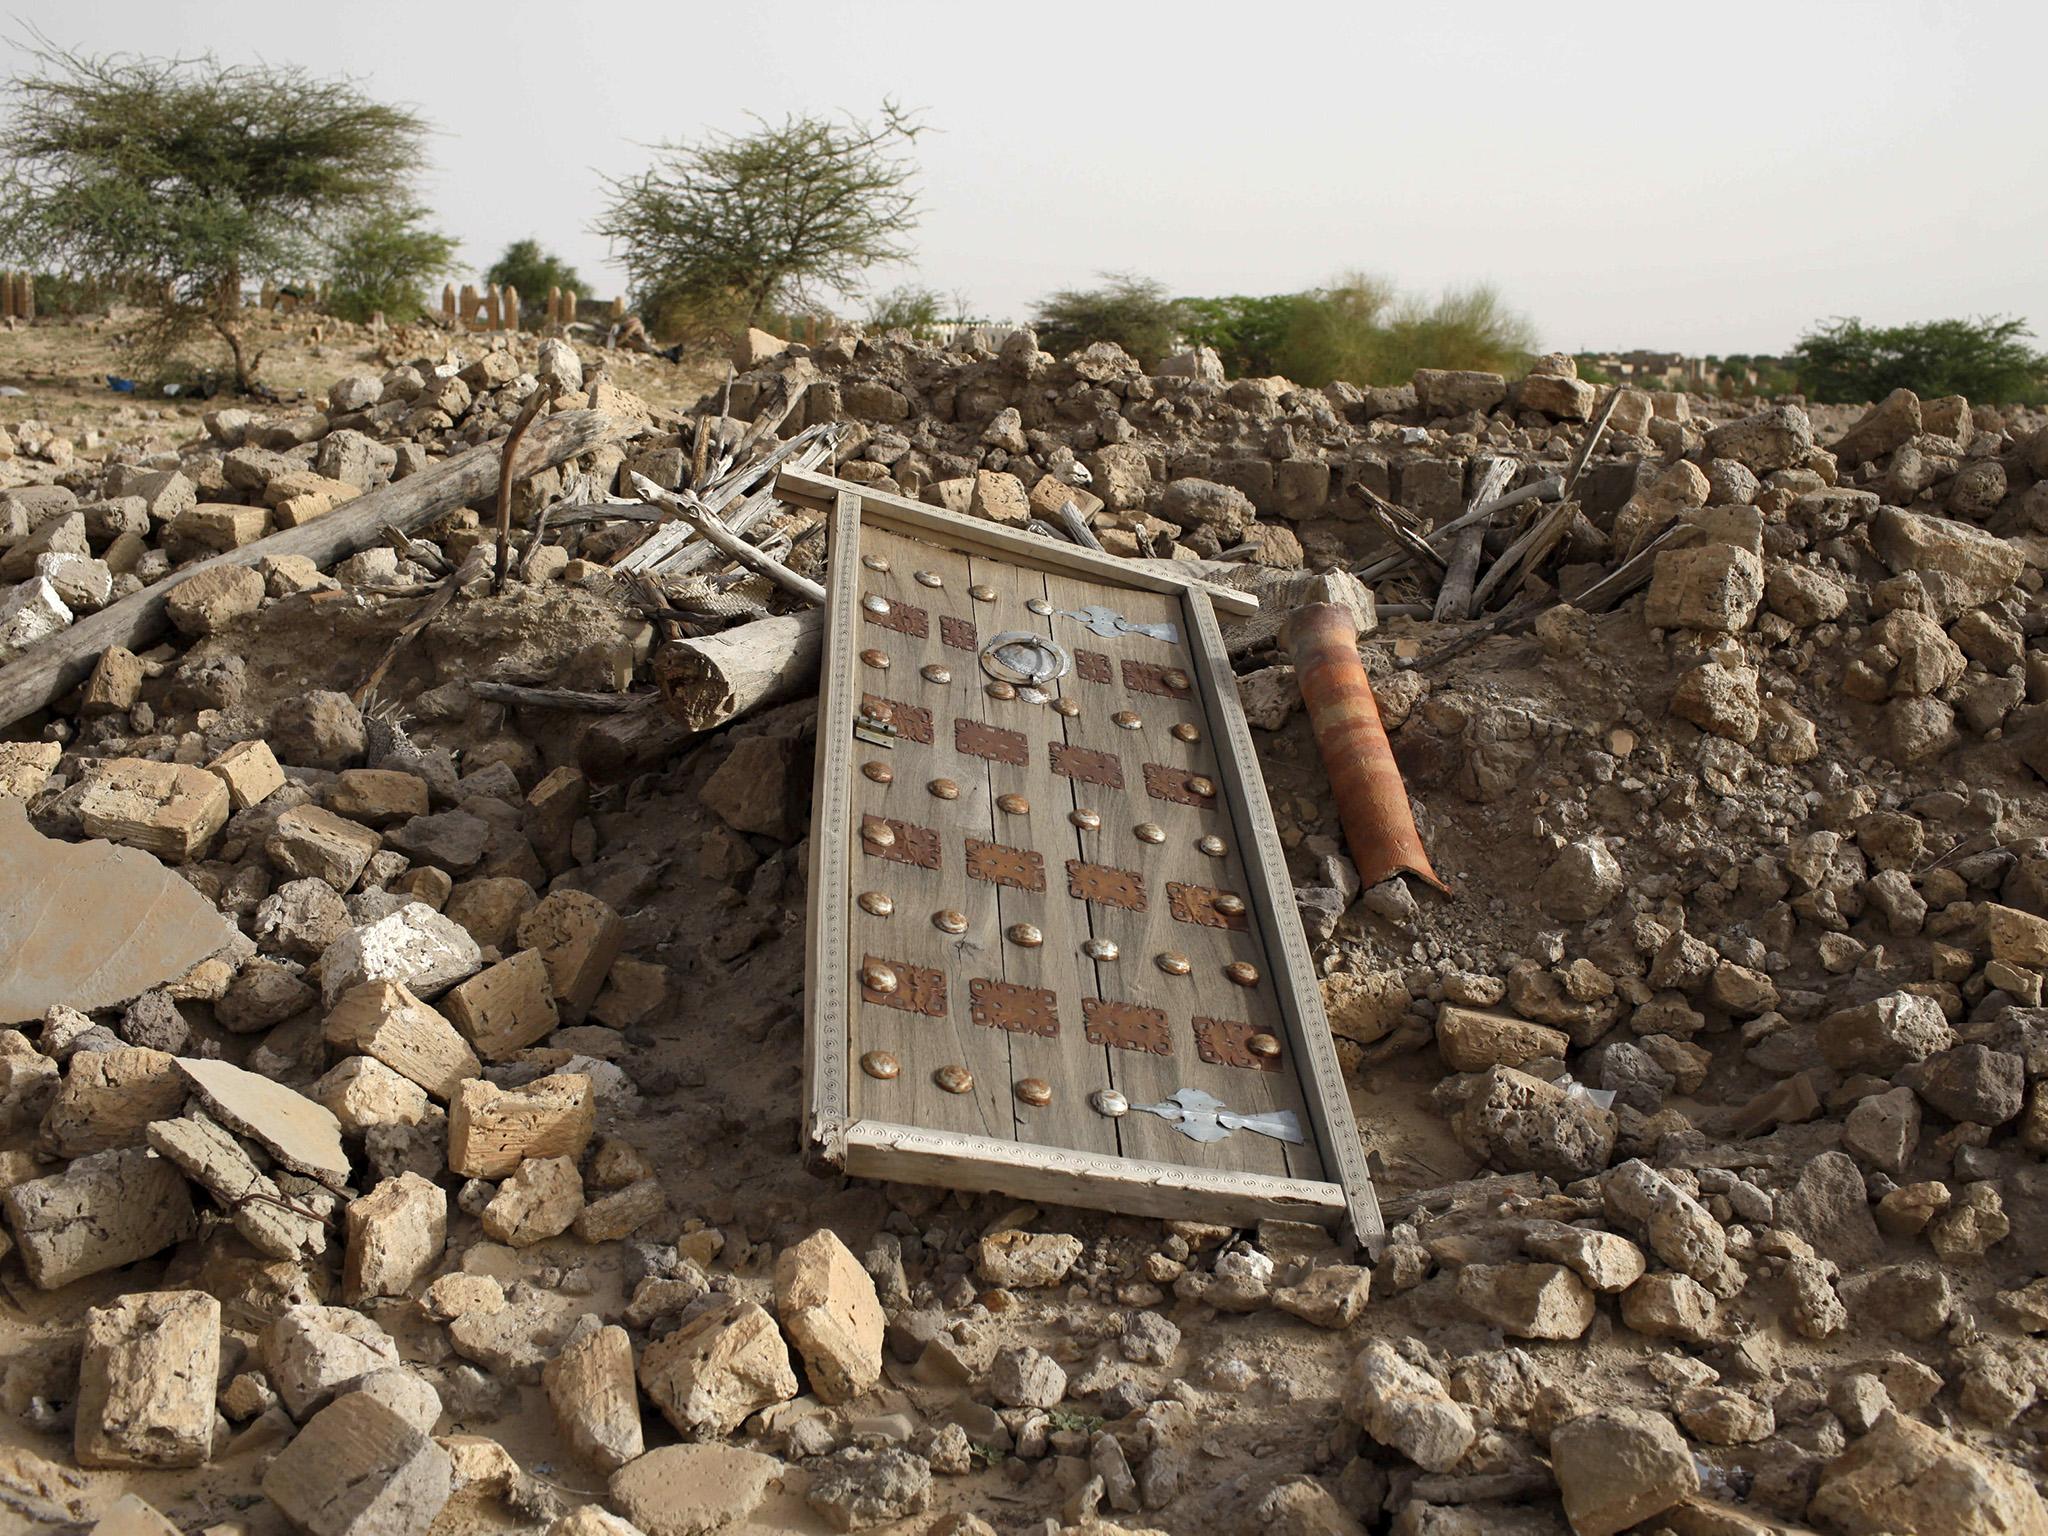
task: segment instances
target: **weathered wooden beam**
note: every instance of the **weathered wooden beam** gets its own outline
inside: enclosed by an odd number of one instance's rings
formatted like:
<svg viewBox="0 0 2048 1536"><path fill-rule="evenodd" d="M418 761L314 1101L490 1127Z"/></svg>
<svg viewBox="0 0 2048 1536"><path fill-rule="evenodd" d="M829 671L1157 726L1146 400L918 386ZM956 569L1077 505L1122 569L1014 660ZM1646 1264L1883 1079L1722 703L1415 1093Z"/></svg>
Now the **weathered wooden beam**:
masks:
<svg viewBox="0 0 2048 1536"><path fill-rule="evenodd" d="M84 619L0 669L0 728L53 703L90 673L99 656L112 645L143 651L167 630L166 599L178 585L200 573L227 566L253 566L268 557L301 555L323 568L382 539L387 526L405 533L494 494L499 478L499 445L491 443L468 449L427 470L365 494L321 518L190 565ZM561 413L534 427L521 454L521 469L530 472L560 464L604 442L616 428L610 416L586 410Z"/></svg>
<svg viewBox="0 0 2048 1536"><path fill-rule="evenodd" d="M706 636L675 641L658 648L652 663L668 713L690 731L708 731L761 707L797 697L817 685L825 622L821 610L808 610L800 614L761 619Z"/></svg>

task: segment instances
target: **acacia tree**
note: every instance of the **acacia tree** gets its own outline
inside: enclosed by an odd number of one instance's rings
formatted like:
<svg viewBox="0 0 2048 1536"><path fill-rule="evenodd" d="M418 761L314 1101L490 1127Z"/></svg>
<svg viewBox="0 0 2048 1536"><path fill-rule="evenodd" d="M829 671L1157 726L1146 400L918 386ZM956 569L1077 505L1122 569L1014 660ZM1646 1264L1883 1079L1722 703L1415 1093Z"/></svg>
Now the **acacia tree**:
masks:
<svg viewBox="0 0 2048 1536"><path fill-rule="evenodd" d="M801 305L822 289L857 293L866 267L909 257L908 235L917 225L916 166L904 151L922 129L912 114L885 100L878 121L799 114L745 135L714 134L698 142L660 145L654 165L637 176L608 181L611 197L596 228L620 250L643 308L682 305L701 313L728 312L738 323L755 324L770 307Z"/></svg>
<svg viewBox="0 0 2048 1536"><path fill-rule="evenodd" d="M421 160L426 123L412 111L374 101L350 81L315 78L299 68L227 66L210 55L175 59L79 54L42 44L33 51L36 69L9 82L0 147L0 249L26 262L131 285L147 296L153 319L135 341L146 358L161 362L196 335L211 331L229 349L239 387L250 389L259 359L250 353L240 315L243 282L293 279L324 271L327 252L341 225L410 206L410 180Z"/></svg>

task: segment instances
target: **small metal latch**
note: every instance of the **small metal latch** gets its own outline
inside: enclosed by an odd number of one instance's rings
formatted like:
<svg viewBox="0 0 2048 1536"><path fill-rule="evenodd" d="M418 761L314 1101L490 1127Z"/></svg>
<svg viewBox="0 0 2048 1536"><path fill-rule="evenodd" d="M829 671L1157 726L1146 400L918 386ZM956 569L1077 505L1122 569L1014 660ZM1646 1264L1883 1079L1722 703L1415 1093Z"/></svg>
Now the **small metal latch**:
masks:
<svg viewBox="0 0 2048 1536"><path fill-rule="evenodd" d="M1078 610L1060 612L1060 616L1076 619L1098 636L1112 638L1127 634L1145 635L1175 645L1181 640L1175 625L1165 623L1149 624L1131 620L1112 609L1099 605L1092 605Z"/></svg>
<svg viewBox="0 0 2048 1536"><path fill-rule="evenodd" d="M887 749L893 749L899 732L897 726L891 721L872 714L864 708L856 715L853 724L853 734L856 740Z"/></svg>

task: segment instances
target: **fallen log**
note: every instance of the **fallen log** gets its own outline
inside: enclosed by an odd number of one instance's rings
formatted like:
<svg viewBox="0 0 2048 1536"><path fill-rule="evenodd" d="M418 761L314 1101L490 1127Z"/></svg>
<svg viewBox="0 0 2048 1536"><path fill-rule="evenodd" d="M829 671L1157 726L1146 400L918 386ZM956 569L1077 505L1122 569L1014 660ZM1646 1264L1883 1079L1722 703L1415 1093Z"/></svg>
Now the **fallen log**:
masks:
<svg viewBox="0 0 2048 1536"><path fill-rule="evenodd" d="M667 713L688 731L699 732L714 729L758 708L794 698L815 687L821 661L824 617L821 611L811 610L796 614L762 619L706 636L672 642L657 648L652 665Z"/></svg>
<svg viewBox="0 0 2048 1536"><path fill-rule="evenodd" d="M615 783L658 767L699 736L678 723L653 695L637 696L636 707L602 718L585 730L577 745L578 765L594 783Z"/></svg>
<svg viewBox="0 0 2048 1536"><path fill-rule="evenodd" d="M493 494L499 480L499 444L489 443L466 450L420 473L365 494L321 518L184 567L151 586L92 614L0 669L0 728L50 705L88 676L100 655L113 645L143 651L167 630L166 599L179 584L203 572L232 565L253 566L267 557L301 555L323 568L382 539L387 526L406 533ZM600 444L615 430L611 418L600 412L584 410L561 413L532 428L520 455L522 469L529 472L559 464Z"/></svg>

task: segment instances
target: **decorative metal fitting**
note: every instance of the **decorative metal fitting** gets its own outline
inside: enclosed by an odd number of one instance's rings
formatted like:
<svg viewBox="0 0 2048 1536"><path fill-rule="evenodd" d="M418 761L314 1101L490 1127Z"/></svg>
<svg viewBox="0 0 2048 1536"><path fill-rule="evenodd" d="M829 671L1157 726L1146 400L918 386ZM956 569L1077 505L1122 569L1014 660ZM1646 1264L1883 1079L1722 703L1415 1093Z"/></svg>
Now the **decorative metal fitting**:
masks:
<svg viewBox="0 0 2048 1536"><path fill-rule="evenodd" d="M1160 970L1170 975L1183 976L1189 974L1192 967L1189 959L1185 954L1170 951L1163 952L1156 956L1156 964Z"/></svg>
<svg viewBox="0 0 2048 1536"><path fill-rule="evenodd" d="M1029 611L1036 615L1045 616L1050 615L1053 611L1051 604L1042 597L1034 597L1027 600L1025 605Z"/></svg>
<svg viewBox="0 0 2048 1536"><path fill-rule="evenodd" d="M1054 712L1065 718L1076 718L1080 713L1080 706L1076 700L1062 697L1052 701L1051 706Z"/></svg>
<svg viewBox="0 0 2048 1536"><path fill-rule="evenodd" d="M984 692L990 698L1005 702L1017 700L1019 691L1013 684L1002 680L994 680L985 685Z"/></svg>
<svg viewBox="0 0 2048 1536"><path fill-rule="evenodd" d="M1042 931L1034 925L1020 922L1009 927L1006 935L1010 942L1020 947L1029 948L1040 947L1045 940Z"/></svg>
<svg viewBox="0 0 2048 1536"><path fill-rule="evenodd" d="M1214 834L1206 834L1198 841L1197 846L1200 852L1211 857L1223 857L1228 851L1228 847L1224 839Z"/></svg>
<svg viewBox="0 0 2048 1536"><path fill-rule="evenodd" d="M1028 814L1030 810L1030 802L1024 795L1012 792L1001 795L996 800L997 808L1008 815L1021 815Z"/></svg>
<svg viewBox="0 0 2048 1536"><path fill-rule="evenodd" d="M1127 710L1121 710L1114 713L1111 717L1112 723L1121 729L1132 730L1142 729L1143 723L1142 717L1135 712Z"/></svg>
<svg viewBox="0 0 2048 1536"><path fill-rule="evenodd" d="M1192 723L1180 722L1171 727L1171 735L1182 742L1189 743L1198 742L1201 738L1200 729Z"/></svg>
<svg viewBox="0 0 2048 1536"><path fill-rule="evenodd" d="M1195 795L1203 797L1209 797L1215 795L1216 787L1212 780L1204 776L1197 775L1190 777L1187 781L1186 786L1189 792Z"/></svg>
<svg viewBox="0 0 2048 1536"><path fill-rule="evenodd" d="M896 831L885 821L873 820L863 825L862 833L863 841L876 848L884 849L893 848L897 841Z"/></svg>
<svg viewBox="0 0 2048 1536"><path fill-rule="evenodd" d="M1261 973L1255 965L1245 961L1234 961L1224 967L1224 976L1233 983L1243 987L1253 987L1259 983Z"/></svg>
<svg viewBox="0 0 2048 1536"><path fill-rule="evenodd" d="M889 612L891 606L888 599L878 594L870 594L864 596L862 600L862 606L865 611L876 614L885 614Z"/></svg>
<svg viewBox="0 0 2048 1536"><path fill-rule="evenodd" d="M888 764L878 761L870 761L862 765L863 776L875 784L886 785L892 783L894 776L893 770Z"/></svg>
<svg viewBox="0 0 2048 1536"><path fill-rule="evenodd" d="M894 967L878 962L871 961L863 966L861 973L861 984L870 991L885 995L895 993L900 983Z"/></svg>
<svg viewBox="0 0 2048 1536"><path fill-rule="evenodd" d="M1278 1038L1271 1033L1262 1031L1253 1034L1246 1040L1246 1049L1256 1056L1272 1059L1278 1058L1281 1053L1281 1044Z"/></svg>
<svg viewBox="0 0 2048 1536"><path fill-rule="evenodd" d="M862 563L866 568L879 573L888 573L891 569L891 561L885 556L874 554L862 555Z"/></svg>
<svg viewBox="0 0 2048 1536"><path fill-rule="evenodd" d="M944 587L944 580L941 574L930 570L919 570L914 573L914 579L918 584L930 588L937 589Z"/></svg>
<svg viewBox="0 0 2048 1536"><path fill-rule="evenodd" d="M1164 828L1155 823L1146 822L1135 825L1132 832L1140 841L1150 844L1160 844L1165 840L1166 834Z"/></svg>
<svg viewBox="0 0 2048 1536"><path fill-rule="evenodd" d="M872 1051L862 1054L860 1065L864 1073L872 1078L883 1081L893 1080L899 1077L901 1068L898 1058L885 1051Z"/></svg>
<svg viewBox="0 0 2048 1536"><path fill-rule="evenodd" d="M1049 639L1030 631L1000 632L983 646L980 653L980 666L989 676L1016 685L1044 686L1065 675L1072 668L1072 658L1065 649Z"/></svg>
<svg viewBox="0 0 2048 1536"><path fill-rule="evenodd" d="M1120 946L1114 941L1106 938L1092 937L1082 943L1081 948L1084 955L1091 960L1099 962L1114 962L1120 957Z"/></svg>
<svg viewBox="0 0 2048 1536"><path fill-rule="evenodd" d="M933 1081L942 1091L957 1095L969 1093L974 1085L973 1073L966 1067L955 1063L938 1068L933 1074Z"/></svg>
<svg viewBox="0 0 2048 1536"><path fill-rule="evenodd" d="M1041 1078L1027 1078L1015 1082L1014 1093L1020 1102L1033 1107L1045 1107L1051 1103L1053 1096L1052 1086Z"/></svg>
<svg viewBox="0 0 2048 1536"><path fill-rule="evenodd" d="M1129 1112L1129 1101L1124 1094L1114 1089L1102 1089L1091 1093L1089 1101L1091 1106L1097 1113L1110 1118L1120 1118Z"/></svg>
<svg viewBox="0 0 2048 1536"><path fill-rule="evenodd" d="M921 676L928 682L935 684L948 684L952 679L951 670L943 665L932 662L921 669Z"/></svg>
<svg viewBox="0 0 2048 1536"><path fill-rule="evenodd" d="M1068 818L1071 824L1082 831L1092 832L1100 829L1102 822L1100 814L1092 810L1084 808L1078 808L1069 814Z"/></svg>
<svg viewBox="0 0 2048 1536"><path fill-rule="evenodd" d="M870 915L883 918L892 916L894 908L893 899L885 893L878 891L861 892L857 900L862 910Z"/></svg>
<svg viewBox="0 0 2048 1536"><path fill-rule="evenodd" d="M879 670L887 670L891 664L890 656L880 649L871 648L863 650L860 654L860 659L866 666Z"/></svg>
<svg viewBox="0 0 2048 1536"><path fill-rule="evenodd" d="M951 779L942 777L931 780L927 786L929 794L933 797L945 801L958 800L961 791L959 784Z"/></svg>
<svg viewBox="0 0 2048 1536"><path fill-rule="evenodd" d="M998 596L994 587L983 584L977 584L970 587L969 592L970 597L976 601L983 602L994 602Z"/></svg>
<svg viewBox="0 0 2048 1536"><path fill-rule="evenodd" d="M1215 897L1212 904L1217 912L1230 916L1242 915L1247 908L1243 899L1233 893L1226 892Z"/></svg>
<svg viewBox="0 0 2048 1536"><path fill-rule="evenodd" d="M932 921L935 928L942 932L953 935L964 934L968 929L969 921L965 913L952 909L943 909L933 914Z"/></svg>

